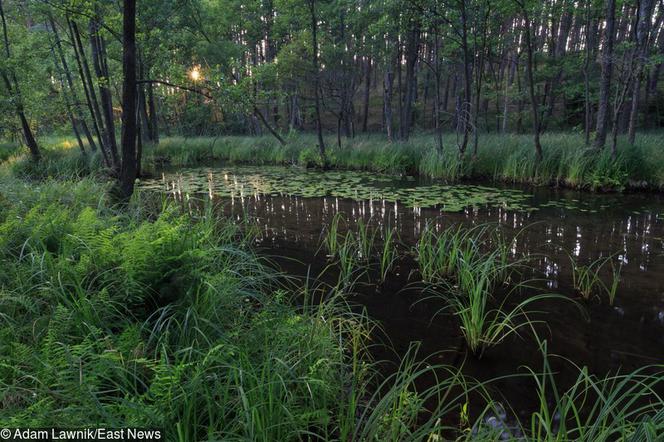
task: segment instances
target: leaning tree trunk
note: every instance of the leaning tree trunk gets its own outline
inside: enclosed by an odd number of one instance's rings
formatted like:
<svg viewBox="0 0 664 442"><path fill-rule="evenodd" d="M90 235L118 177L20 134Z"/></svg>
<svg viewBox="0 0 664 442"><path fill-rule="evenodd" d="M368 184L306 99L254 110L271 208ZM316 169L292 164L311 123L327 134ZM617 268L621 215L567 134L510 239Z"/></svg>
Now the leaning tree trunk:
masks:
<svg viewBox="0 0 664 442"><path fill-rule="evenodd" d="M92 151L96 151L97 147L95 142L80 109L79 103L80 102L76 92L71 71L67 62L62 45L62 42L58 33L55 21L51 15L49 15L49 20L54 34L56 46L59 55L70 92L74 107L73 111L81 129L87 140L89 146Z"/></svg>
<svg viewBox="0 0 664 442"><path fill-rule="evenodd" d="M597 116L595 147L598 149L603 149L605 145L606 141L609 119L609 100L612 76L613 65L612 61L614 40L615 16L615 0L606 0L606 26L604 38L604 46L601 61L602 68L600 82L600 92Z"/></svg>
<svg viewBox="0 0 664 442"><path fill-rule="evenodd" d="M10 68L1 68L0 72L7 91L12 98L14 105L15 111L20 121L26 144L31 154L33 161L37 162L41 157L41 152L32 131L24 111L21 93L17 78L14 71ZM7 28L2 1L0 0L0 16L2 23L4 44L6 60L10 60L11 55Z"/></svg>
<svg viewBox="0 0 664 442"><path fill-rule="evenodd" d="M110 156L110 152L106 135L106 130L104 126L94 86L90 69L80 36L77 24L72 20L68 20L69 29L75 56L89 111L97 138L101 146L101 150L106 164L109 168L115 168L114 158Z"/></svg>
<svg viewBox="0 0 664 442"><path fill-rule="evenodd" d="M112 95L108 83L109 79L109 75L106 62L106 57L103 39L99 34L99 25L96 19L90 19L90 39L92 56L95 73L97 77L101 103L101 109L105 124L107 141L107 145L114 163L116 166L119 162L113 113Z"/></svg>

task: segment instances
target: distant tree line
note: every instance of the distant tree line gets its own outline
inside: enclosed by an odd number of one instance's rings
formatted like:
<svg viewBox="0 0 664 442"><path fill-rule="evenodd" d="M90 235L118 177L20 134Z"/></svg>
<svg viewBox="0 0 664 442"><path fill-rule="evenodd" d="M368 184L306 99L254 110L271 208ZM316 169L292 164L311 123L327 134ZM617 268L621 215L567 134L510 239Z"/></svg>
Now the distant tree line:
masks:
<svg viewBox="0 0 664 442"><path fill-rule="evenodd" d="M35 159L40 155L35 130L42 133L70 126L81 150L99 150L110 169L121 171L126 127L136 132L136 155L139 160L143 143L158 142L161 132L193 135L214 134L269 134L286 144L285 132L302 130L317 131L320 154L325 157L325 133L335 133L337 145L360 132L383 132L387 141L407 140L415 130L432 130L439 149L455 149L461 155L478 153L478 133L528 132L533 135L534 154L541 159L540 133L552 130L583 131L586 144L600 150L609 145L615 155L619 133L634 144L639 130L661 127L664 98L659 86L664 56L664 0L257 0L151 0L124 2L41 0L1 0L0 5L3 32L0 92L0 130L7 136L19 133ZM135 67L128 65L124 13L129 3L135 8ZM129 126L125 120L119 148L117 137L120 118L127 110L128 98L136 118ZM454 146L444 146L443 132L456 133ZM135 71L135 81L127 82L127 72ZM125 90L129 85L135 90L131 98Z"/></svg>

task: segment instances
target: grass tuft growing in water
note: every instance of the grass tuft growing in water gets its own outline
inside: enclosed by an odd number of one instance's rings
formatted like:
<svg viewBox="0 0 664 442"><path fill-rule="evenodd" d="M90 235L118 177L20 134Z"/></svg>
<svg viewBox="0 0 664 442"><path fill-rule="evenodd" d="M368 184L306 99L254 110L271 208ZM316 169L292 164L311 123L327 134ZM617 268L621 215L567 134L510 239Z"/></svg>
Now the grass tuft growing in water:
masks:
<svg viewBox="0 0 664 442"><path fill-rule="evenodd" d="M515 282L521 278L514 278L513 273L518 272L523 265L522 260L509 260L509 246L515 238L507 240L500 230L489 225L482 225L471 228L451 227L437 234L429 224L424 230L415 249L421 276L427 285L426 292L433 292L433 296L444 300L448 304L438 312L451 311L457 319L468 348L474 355L481 357L486 348L496 345L525 326L534 331L535 320L531 318L537 311L530 309L530 305L539 301L556 299L569 300L565 296L553 294L539 294L531 296L513 305L509 302L510 295L525 286L528 282ZM497 295L503 296L501 300L497 300Z"/></svg>
<svg viewBox="0 0 664 442"><path fill-rule="evenodd" d="M574 287L585 300L589 300L594 296L607 295L609 299L610 305L614 304L615 298L620 281L620 275L622 268L622 264L618 264L617 268L613 260L615 254L607 257L600 257L586 265L579 264L575 258L569 255L572 271ZM609 264L611 268L609 275L610 281L608 285L603 279L601 274Z"/></svg>
<svg viewBox="0 0 664 442"><path fill-rule="evenodd" d="M396 238L397 234L395 230L388 228L386 230L383 238L380 256L380 274L381 282L385 281L389 273L398 259L398 251L396 247Z"/></svg>

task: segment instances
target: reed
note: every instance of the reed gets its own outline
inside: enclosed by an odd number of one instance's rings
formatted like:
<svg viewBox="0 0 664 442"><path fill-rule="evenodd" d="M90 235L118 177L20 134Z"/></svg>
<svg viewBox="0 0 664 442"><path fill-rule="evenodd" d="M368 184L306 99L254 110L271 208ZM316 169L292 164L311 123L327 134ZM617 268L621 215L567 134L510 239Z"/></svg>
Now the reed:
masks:
<svg viewBox="0 0 664 442"><path fill-rule="evenodd" d="M527 328L535 333L535 324L542 322L533 318L541 311L533 309L533 304L547 300L570 300L565 296L547 293L532 295L514 305L510 301L510 296L519 290L526 283L516 283L502 295L502 299L498 300L494 294L496 286L505 282L500 276L510 271L497 264L497 252L493 252L474 262L460 260L457 267L456 283L443 282L441 291L434 291L434 296L441 298L448 304L437 313L451 311L459 322L461 330L469 350L480 359L486 349L499 344L512 334L517 333L523 328Z"/></svg>
<svg viewBox="0 0 664 442"><path fill-rule="evenodd" d="M433 136L425 133L415 134L407 141L388 143L382 134L360 135L347 141L341 150L330 143L328 166L335 169L364 170L397 174L416 174L451 181L466 179L486 179L509 182L560 185L589 190L620 190L633 186L655 189L664 188L664 158L660 148L662 137L660 133L642 134L634 147L620 137L617 158L612 158L610 152L586 149L582 135L564 132L543 134L542 139L544 157L540 162L535 159L530 136L515 134L480 134L478 156L460 156L454 148L446 148L441 154L436 148ZM149 172L165 164L176 166L192 166L208 164L212 161L249 164L299 165L305 167L317 167L322 165L316 146L316 137L312 134L291 134L285 147L269 137L224 136L220 137L164 137L158 146L145 146L143 156L144 169ZM98 155L87 155L95 160L92 167L82 167L76 157L80 156L71 138L49 137L44 144L44 156L59 164L50 166L48 171L30 167L22 162L27 152L10 150L10 161L21 162L23 170L41 177L65 174L93 173L101 168ZM446 146L456 146L455 134L446 134L443 141Z"/></svg>
<svg viewBox="0 0 664 442"><path fill-rule="evenodd" d="M323 233L323 237L322 244L326 251L329 258L336 256L339 250L339 223L343 220L343 216L339 213L336 213L333 217L330 223L324 228Z"/></svg>
<svg viewBox="0 0 664 442"><path fill-rule="evenodd" d="M380 254L380 274L381 282L385 281L389 273L398 259L398 251L396 247L396 238L397 234L395 230L388 228L385 231Z"/></svg>
<svg viewBox="0 0 664 442"><path fill-rule="evenodd" d="M620 274L622 269L622 265L616 266L613 261L615 254L607 257L600 257L585 265L580 264L573 256L568 255L571 263L574 287L585 300L589 300L594 296L607 295L609 299L610 304L613 305L620 281ZM610 265L611 267L609 278L610 280L608 285L603 279L601 275L605 268Z"/></svg>
<svg viewBox="0 0 664 442"><path fill-rule="evenodd" d="M586 368L572 365L577 370L578 374L569 387L561 391L550 363L546 342L542 342L541 347L543 358L543 369L540 373L530 370L529 377L536 382L539 401L539 410L531 414L529 426L524 429L535 440L590 440L597 441L620 440L647 440L651 436L661 433L664 428L664 399L655 392L662 386L662 367L646 367L627 374L610 374L604 377L593 376Z"/></svg>
<svg viewBox="0 0 664 442"><path fill-rule="evenodd" d="M366 222L360 217L357 222L357 233L355 237L358 258L366 264L370 263L374 254L374 247L376 240L378 230L374 229L369 226L370 222Z"/></svg>

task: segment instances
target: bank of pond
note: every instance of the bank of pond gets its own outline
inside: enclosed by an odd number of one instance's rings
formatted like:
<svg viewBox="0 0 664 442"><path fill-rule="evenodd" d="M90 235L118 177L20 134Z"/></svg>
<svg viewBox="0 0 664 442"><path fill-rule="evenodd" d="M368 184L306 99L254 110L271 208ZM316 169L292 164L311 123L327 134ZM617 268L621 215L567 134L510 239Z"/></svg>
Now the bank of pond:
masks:
<svg viewBox="0 0 664 442"><path fill-rule="evenodd" d="M0 287L2 423L11 426L137 426L165 428L170 440L657 440L664 430L664 376L662 372L664 309L664 199L656 194L592 194L560 189L451 183L362 172L305 170L296 168L223 165L200 168L164 167L143 180L129 207L113 208L106 199L107 185L92 178L34 181L3 175L0 190Z"/></svg>
<svg viewBox="0 0 664 442"><path fill-rule="evenodd" d="M661 191L664 187L664 152L661 148L664 138L660 131L641 134L633 146L620 136L617 154L614 158L609 149L597 150L585 144L583 134L571 132L549 133L542 134L543 158L537 162L532 146L532 136L525 134L479 134L477 152L466 151L463 155L459 155L458 140L455 134L444 134L442 152L431 133L413 134L409 139L387 142L381 134L365 134L343 139L340 146L328 139L325 158L321 157L316 136L312 134L289 134L283 146L274 137L226 136L189 138L178 136L163 137L158 145L144 144L141 153L141 173L145 176L153 175L164 167L192 167L222 162L226 164L296 166L303 168L366 171L438 179L450 183L482 181L486 182L552 186L603 192L632 190L645 191ZM75 140L70 137L40 137L43 157L38 166L27 157L25 149L12 144L0 144L0 162L7 161L16 174L31 177L70 177L104 173L101 154L87 150L87 155L81 155Z"/></svg>

